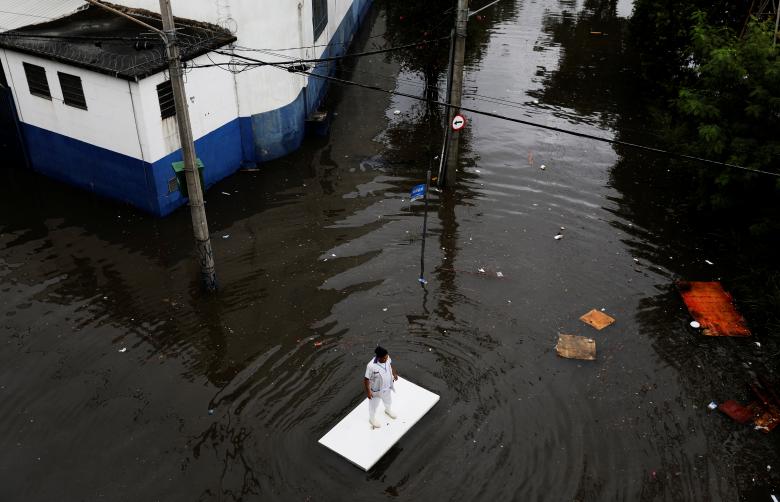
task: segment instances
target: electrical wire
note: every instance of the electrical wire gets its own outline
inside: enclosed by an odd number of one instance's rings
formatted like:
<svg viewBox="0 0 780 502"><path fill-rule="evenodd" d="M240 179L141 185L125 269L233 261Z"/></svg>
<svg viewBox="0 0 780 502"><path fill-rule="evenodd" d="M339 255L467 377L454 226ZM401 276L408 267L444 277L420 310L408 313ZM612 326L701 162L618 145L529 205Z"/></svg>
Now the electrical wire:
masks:
<svg viewBox="0 0 780 502"><path fill-rule="evenodd" d="M462 106L457 107L447 102L431 99L352 81L326 75L322 75L308 71L297 70L293 73L302 73L317 78L345 85L358 87L391 95L400 96L419 101L427 101L444 107L448 109L453 109L537 128L548 130L572 136L579 137L595 141L654 153L684 160L740 170L757 174L761 174L780 178L780 173L746 167L739 165L671 151L655 147L628 142L565 129L558 127L534 122ZM286 67L290 63L277 63L267 62L244 56L237 56L253 63L249 66L270 66L288 71L293 71Z"/></svg>

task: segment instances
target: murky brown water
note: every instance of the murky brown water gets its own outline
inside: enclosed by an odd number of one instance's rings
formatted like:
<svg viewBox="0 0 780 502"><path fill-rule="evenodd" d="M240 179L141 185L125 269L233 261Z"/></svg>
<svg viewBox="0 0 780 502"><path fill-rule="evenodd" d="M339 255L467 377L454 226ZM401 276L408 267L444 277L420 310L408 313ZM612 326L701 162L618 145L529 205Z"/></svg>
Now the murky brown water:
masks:
<svg viewBox="0 0 780 502"><path fill-rule="evenodd" d="M302 150L255 173L239 173L210 190L207 205L222 291L212 299L199 292L188 212L158 221L22 171L3 170L0 191L0 476L3 500L372 500L396 497L409 500L764 500L779 489L778 434L766 436L705 410L710 399L746 398L745 385L753 369L771 368L780 348L762 332L753 340L707 340L687 329L688 318L673 287L674 278L729 280L728 250L678 215L667 191L684 172L666 172L664 160L626 152L620 157L607 145L480 117L470 117L460 184L455 194L432 199L426 260L428 287L418 285L422 204L409 205L408 190L421 181L442 131L429 125L423 104L354 88L333 88L329 101L336 116L329 139L309 140ZM598 3L509 1L497 11L484 13L467 70L468 106L604 136L642 131L641 118L630 114L631 76L623 70L621 30L631 2L598 11ZM367 474L317 444L317 439L360 401L362 369L377 341L390 349L401 375L442 395L439 404ZM422 80L395 59L361 59L347 74L351 79L419 93ZM592 336L598 342L598 362L560 360L553 350L558 332ZM381 2L353 48L370 48L387 28ZM590 308L605 308L618 322L600 333L577 321Z"/></svg>

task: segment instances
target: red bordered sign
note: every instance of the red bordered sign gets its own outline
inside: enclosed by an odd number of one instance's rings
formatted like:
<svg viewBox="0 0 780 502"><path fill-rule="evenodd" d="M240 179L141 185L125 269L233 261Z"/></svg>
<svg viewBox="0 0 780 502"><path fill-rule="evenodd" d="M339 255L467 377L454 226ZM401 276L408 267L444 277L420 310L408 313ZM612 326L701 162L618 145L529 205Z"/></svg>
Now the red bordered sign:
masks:
<svg viewBox="0 0 780 502"><path fill-rule="evenodd" d="M458 131L464 128L467 122L465 117L459 114L453 117L452 121L451 126L454 131Z"/></svg>

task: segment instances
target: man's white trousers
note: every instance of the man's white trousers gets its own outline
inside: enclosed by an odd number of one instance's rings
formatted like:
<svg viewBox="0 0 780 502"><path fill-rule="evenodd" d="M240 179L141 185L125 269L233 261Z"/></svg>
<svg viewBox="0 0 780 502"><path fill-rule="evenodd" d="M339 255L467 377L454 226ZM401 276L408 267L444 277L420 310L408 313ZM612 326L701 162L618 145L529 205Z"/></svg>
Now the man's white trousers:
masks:
<svg viewBox="0 0 780 502"><path fill-rule="evenodd" d="M384 404L385 409L391 409L392 399L391 393L391 389L387 389L382 391L376 392L372 392L373 397L369 401L369 418L374 418L381 399Z"/></svg>

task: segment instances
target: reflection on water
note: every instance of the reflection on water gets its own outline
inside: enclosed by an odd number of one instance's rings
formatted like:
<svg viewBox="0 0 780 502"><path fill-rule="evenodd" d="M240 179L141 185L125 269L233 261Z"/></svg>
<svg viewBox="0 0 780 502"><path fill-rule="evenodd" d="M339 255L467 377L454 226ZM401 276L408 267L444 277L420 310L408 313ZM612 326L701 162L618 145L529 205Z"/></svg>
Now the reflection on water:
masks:
<svg viewBox="0 0 780 502"><path fill-rule="evenodd" d="M0 392L6 412L0 420L0 471L9 500L110 499L214 500L359 500L387 496L436 500L654 500L762 498L778 482L776 470L765 470L778 451L777 437L759 435L705 411L710 399L745 398L745 379L779 350L766 339L762 349L742 340L705 340L687 330L687 318L671 285L675 278L728 278L710 238L690 239L693 230L667 192L679 173L664 174L663 161L554 133L471 116L457 191L432 196L426 262L427 288L418 285L422 203L409 204L408 192L434 163L443 132L441 110L362 89L333 87L328 104L335 117L329 139L308 140L303 150L254 172L238 173L207 193L221 291L209 298L199 292L186 210L160 222L21 171L4 170L0 201ZM607 137L642 128L631 110L630 57L622 41L630 2L535 2L507 0L470 25L467 82L469 105ZM318 445L315 441L361 400L361 372L376 343L388 346L402 375L442 395L439 404L366 475ZM447 58L444 46L421 66L412 64L414 54L352 61L340 70L350 79L421 94L444 78L433 62ZM401 3L377 4L354 49L373 48L390 29L392 43L402 43L431 17L422 17L406 32L399 28ZM597 363L557 359L553 348L558 332L593 336L599 344ZM598 334L577 319L593 307L604 308L619 321ZM448 29L439 16L430 33Z"/></svg>

